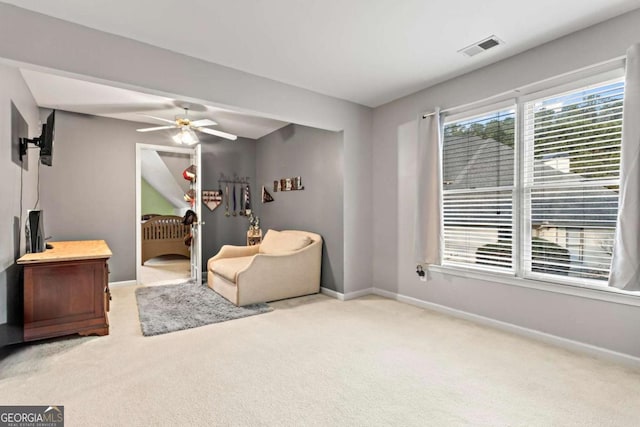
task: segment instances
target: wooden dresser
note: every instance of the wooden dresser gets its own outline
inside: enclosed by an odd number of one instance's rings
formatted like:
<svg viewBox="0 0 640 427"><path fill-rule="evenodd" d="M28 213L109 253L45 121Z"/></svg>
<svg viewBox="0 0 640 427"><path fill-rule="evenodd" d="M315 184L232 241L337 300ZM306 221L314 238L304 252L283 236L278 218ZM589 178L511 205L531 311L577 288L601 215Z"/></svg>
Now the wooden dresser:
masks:
<svg viewBox="0 0 640 427"><path fill-rule="evenodd" d="M50 242L52 248L40 253L25 254L16 262L24 267L24 340L27 341L71 334L92 335L108 335L109 331L108 316L110 296L108 285L108 259L113 255L104 240L85 241Z"/></svg>

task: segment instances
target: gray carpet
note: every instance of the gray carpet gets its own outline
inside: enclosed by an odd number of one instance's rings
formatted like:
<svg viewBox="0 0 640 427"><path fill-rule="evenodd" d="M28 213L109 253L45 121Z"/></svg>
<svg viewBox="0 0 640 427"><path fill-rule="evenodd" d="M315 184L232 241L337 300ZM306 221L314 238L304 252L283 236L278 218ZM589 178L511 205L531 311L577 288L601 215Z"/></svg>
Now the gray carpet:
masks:
<svg viewBox="0 0 640 427"><path fill-rule="evenodd" d="M152 336L245 317L268 312L274 310L265 303L253 304L242 307L237 307L206 286L190 283L149 287L142 287L135 290L136 294L140 323L143 335Z"/></svg>

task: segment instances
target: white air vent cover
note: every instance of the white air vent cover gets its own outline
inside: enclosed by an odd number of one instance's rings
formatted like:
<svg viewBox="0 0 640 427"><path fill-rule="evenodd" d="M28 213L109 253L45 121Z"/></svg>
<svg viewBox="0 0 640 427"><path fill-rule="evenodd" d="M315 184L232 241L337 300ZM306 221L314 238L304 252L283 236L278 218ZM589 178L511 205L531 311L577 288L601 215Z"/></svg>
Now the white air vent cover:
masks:
<svg viewBox="0 0 640 427"><path fill-rule="evenodd" d="M458 52L470 57L474 56L492 48L499 45L503 44L505 43L494 35L489 37L464 48L458 51Z"/></svg>

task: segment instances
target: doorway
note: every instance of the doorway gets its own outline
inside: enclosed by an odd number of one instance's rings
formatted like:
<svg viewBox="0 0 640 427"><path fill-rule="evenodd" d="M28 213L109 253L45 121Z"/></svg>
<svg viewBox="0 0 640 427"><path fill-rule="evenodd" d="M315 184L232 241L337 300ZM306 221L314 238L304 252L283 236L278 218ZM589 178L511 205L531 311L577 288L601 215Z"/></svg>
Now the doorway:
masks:
<svg viewBox="0 0 640 427"><path fill-rule="evenodd" d="M200 184L196 174L200 167L200 147L177 147L143 144L136 144L136 282L141 285L150 286L180 283L192 280L200 284L202 279L200 255L201 250L200 231L201 226L197 219L188 225L184 224L183 217L190 210L200 219Z"/></svg>

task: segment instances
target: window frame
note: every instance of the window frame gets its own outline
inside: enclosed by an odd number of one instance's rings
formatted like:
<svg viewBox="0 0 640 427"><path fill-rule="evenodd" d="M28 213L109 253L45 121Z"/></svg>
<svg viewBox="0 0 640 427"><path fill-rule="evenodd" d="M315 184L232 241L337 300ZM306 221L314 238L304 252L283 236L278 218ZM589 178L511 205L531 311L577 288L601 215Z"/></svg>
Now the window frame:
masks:
<svg viewBox="0 0 640 427"><path fill-rule="evenodd" d="M525 104L529 102L595 85L605 85L624 78L624 64L616 63L609 69L603 70L597 67L597 72L585 74L583 69L576 73L579 77L574 79L565 75L540 84L531 85L536 89L531 91L516 90L518 97L508 97L492 102L484 102L481 107L471 108L460 107L443 112L443 129L449 123L469 120L510 108L515 109L514 160L514 175L512 195L512 231L513 235L512 250L512 264L513 268L509 271L470 264L443 261L442 266L429 266L430 270L466 277L477 277L492 281L545 290L619 302L640 306L640 293L621 290L607 286L606 281L585 278L571 277L526 271L524 256L526 244L526 237L531 235L531 231L525 228L530 222L531 212L527 217L523 211L525 205L524 146L524 128Z"/></svg>

